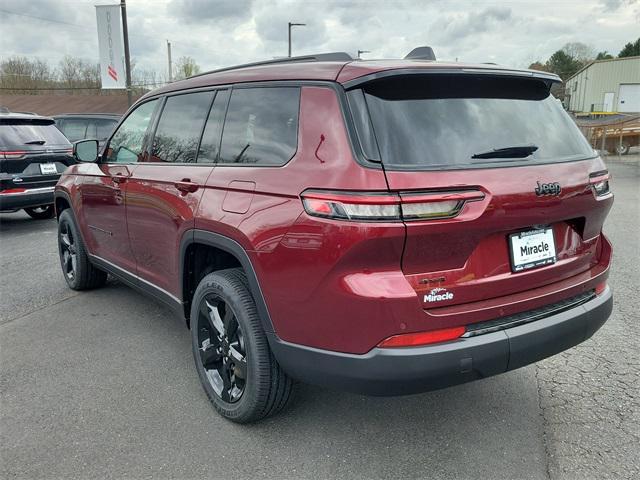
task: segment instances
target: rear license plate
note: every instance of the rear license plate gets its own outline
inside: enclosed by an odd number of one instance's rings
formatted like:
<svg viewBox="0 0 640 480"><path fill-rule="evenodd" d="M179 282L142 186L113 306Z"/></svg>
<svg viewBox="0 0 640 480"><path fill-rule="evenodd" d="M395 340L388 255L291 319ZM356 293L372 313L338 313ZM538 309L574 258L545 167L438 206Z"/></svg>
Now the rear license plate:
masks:
<svg viewBox="0 0 640 480"><path fill-rule="evenodd" d="M552 227L547 227L542 229L525 231L509 235L511 263L512 271L517 272L545 265L556 263L556 251Z"/></svg>
<svg viewBox="0 0 640 480"><path fill-rule="evenodd" d="M44 164L40 164L40 168L41 174L46 175L53 174L57 174L57 169L55 164L53 163L42 163Z"/></svg>

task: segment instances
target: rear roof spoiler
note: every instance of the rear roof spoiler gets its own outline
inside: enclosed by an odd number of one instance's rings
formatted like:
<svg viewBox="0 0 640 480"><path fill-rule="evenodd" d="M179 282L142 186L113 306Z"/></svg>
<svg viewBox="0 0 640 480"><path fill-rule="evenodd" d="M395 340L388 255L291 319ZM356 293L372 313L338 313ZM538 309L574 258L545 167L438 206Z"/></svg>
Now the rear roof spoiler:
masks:
<svg viewBox="0 0 640 480"><path fill-rule="evenodd" d="M404 68L379 71L350 80L344 83L343 87L348 90L369 82L380 79L394 76L413 75L463 74L478 75L488 75L514 77L527 77L539 79L545 82L549 88L554 83L562 83L561 78L555 74L540 71L526 70L517 70L486 68L471 68L467 67L455 68L430 68Z"/></svg>

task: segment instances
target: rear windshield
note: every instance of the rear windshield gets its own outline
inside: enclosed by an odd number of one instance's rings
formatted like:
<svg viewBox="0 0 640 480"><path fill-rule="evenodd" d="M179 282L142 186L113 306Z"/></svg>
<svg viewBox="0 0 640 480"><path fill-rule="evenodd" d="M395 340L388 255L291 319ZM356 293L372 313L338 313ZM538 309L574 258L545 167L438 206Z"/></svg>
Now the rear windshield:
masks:
<svg viewBox="0 0 640 480"><path fill-rule="evenodd" d="M0 146L5 147L31 147L35 149L47 146L64 146L69 145L69 141L55 126L53 120L39 119L9 119L5 118L0 120Z"/></svg>
<svg viewBox="0 0 640 480"><path fill-rule="evenodd" d="M373 142L362 137L373 132L383 164L390 167L426 169L433 168L462 168L496 166L496 164L547 163L574 160L593 156L593 150L557 100L549 92L548 86L540 80L491 76L430 74L387 78L373 82L360 89L349 92L349 101L365 155ZM509 149L509 153L494 156L488 153L495 149ZM368 109L370 124L364 125L367 117L360 112L362 108Z"/></svg>

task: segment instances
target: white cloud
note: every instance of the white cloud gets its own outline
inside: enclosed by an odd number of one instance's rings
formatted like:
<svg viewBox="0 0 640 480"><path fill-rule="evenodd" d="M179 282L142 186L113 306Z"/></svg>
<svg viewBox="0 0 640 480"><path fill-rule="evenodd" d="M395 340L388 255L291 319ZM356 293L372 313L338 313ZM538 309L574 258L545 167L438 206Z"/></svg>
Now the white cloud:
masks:
<svg viewBox="0 0 640 480"><path fill-rule="evenodd" d="M287 55L287 21L307 23L293 30L293 54L333 51L346 51L354 55L358 49L372 51L363 58L402 57L417 45L431 45L438 58L474 62L490 61L510 66L525 67L534 60L544 60L567 42L584 42L601 51L616 53L628 42L637 39L640 8L639 0L604 0L523 2L514 0L505 0L499 3L470 0L436 0L430 1L390 0L316 0L306 1L274 0L173 0L169 1L129 0L127 4L132 56L140 68L166 72L166 39L171 40L174 59L186 55L194 57L204 70ZM66 54L97 60L94 3L118 3L114 0L90 0L67 2L52 0L3 0L0 4L0 58L18 55L45 58L55 63Z"/></svg>

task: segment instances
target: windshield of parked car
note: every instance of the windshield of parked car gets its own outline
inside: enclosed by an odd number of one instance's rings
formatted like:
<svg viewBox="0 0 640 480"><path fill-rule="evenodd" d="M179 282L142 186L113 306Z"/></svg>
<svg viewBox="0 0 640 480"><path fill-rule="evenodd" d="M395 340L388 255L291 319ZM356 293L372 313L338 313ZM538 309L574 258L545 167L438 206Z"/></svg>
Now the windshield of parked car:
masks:
<svg viewBox="0 0 640 480"><path fill-rule="evenodd" d="M87 131L87 138L94 138L102 141L107 139L111 134L115 128L118 122L117 120L105 119L95 119L90 122Z"/></svg>
<svg viewBox="0 0 640 480"><path fill-rule="evenodd" d="M60 121L58 127L67 138L72 142L87 138L86 133L87 128L88 120L84 119L65 119Z"/></svg>
<svg viewBox="0 0 640 480"><path fill-rule="evenodd" d="M510 163L547 163L593 157L593 150L557 100L550 94L548 85L537 79L477 75L431 74L427 75L408 75L377 80L349 93L351 107L357 109L366 103L381 159L386 166L405 168L465 168ZM355 123L364 121L361 112L354 112ZM367 130L360 125L359 132Z"/></svg>

